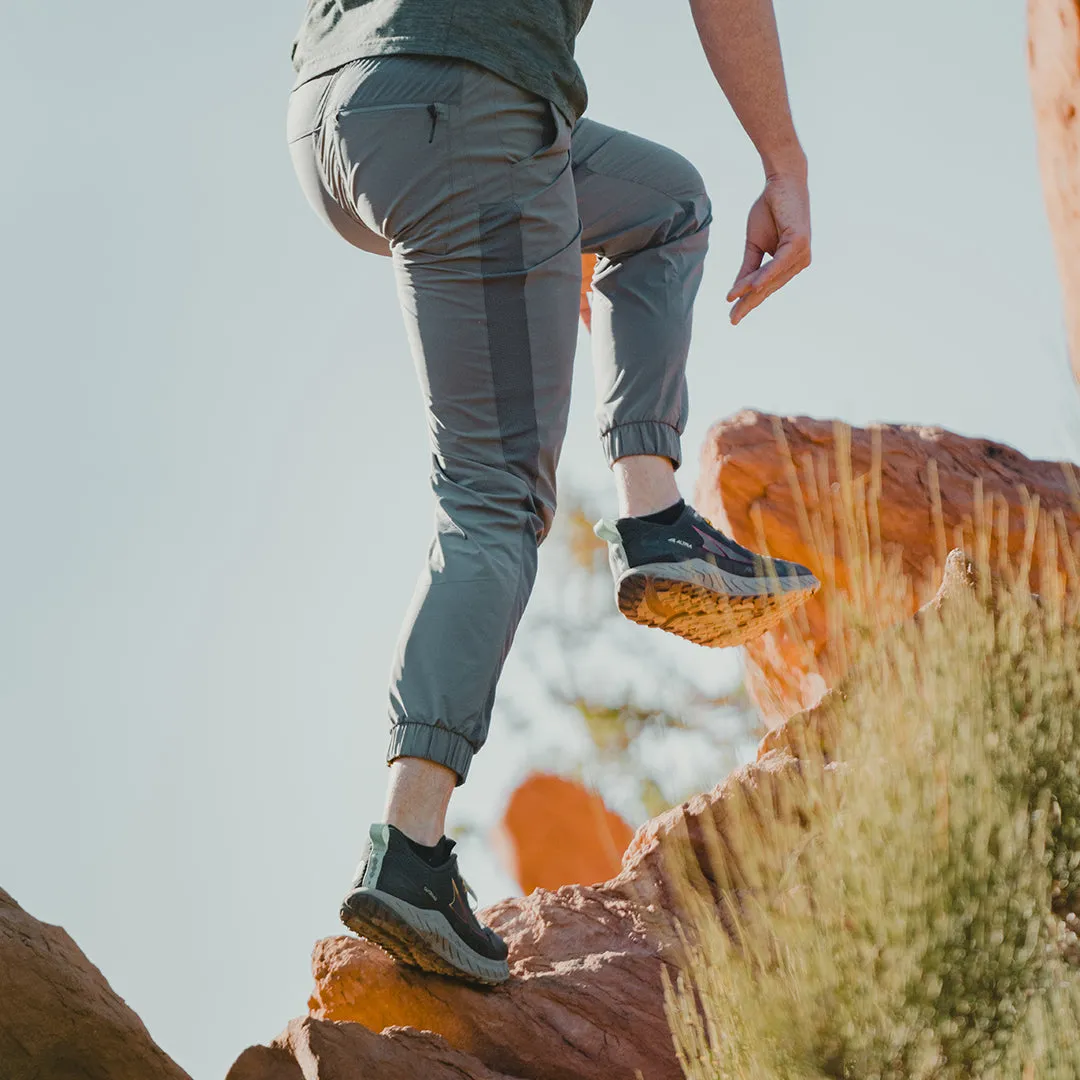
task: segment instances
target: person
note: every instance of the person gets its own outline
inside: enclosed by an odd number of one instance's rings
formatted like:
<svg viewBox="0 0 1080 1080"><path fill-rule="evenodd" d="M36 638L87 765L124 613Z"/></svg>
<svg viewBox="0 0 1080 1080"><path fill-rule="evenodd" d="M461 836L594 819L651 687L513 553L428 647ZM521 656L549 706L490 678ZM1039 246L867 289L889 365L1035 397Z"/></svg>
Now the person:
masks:
<svg viewBox="0 0 1080 1080"><path fill-rule="evenodd" d="M390 779L383 821L372 826L355 881L340 911L346 925L408 965L481 983L499 983L509 976L506 944L476 917L444 826L448 802L486 740L499 675L533 585L539 549L555 514L556 472L568 414L584 252L594 254L592 339L601 444L614 474L620 517L596 527L609 546L618 607L629 619L711 646L734 645L761 633L819 587L806 567L753 554L719 531L680 498L675 478L688 403L685 372L694 303L706 253L712 207L697 169L667 148L586 117L586 88L572 54L593 0L310 0L292 54L297 79L288 101L288 140L295 171L314 211L343 238L362 251L389 256L427 411L436 532L397 649L390 687ZM792 124L772 0L689 0L698 34L716 79L761 157L765 189L750 209L744 257L728 297L736 324L810 263L807 161Z"/></svg>

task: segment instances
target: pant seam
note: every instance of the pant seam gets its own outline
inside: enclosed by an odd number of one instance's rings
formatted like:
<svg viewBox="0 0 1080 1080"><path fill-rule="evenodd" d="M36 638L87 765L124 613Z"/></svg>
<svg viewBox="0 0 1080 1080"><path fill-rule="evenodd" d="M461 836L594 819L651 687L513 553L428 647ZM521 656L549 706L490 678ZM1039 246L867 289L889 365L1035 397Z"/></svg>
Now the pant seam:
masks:
<svg viewBox="0 0 1080 1080"><path fill-rule="evenodd" d="M687 199L708 198L708 193L705 189L680 197L670 192L641 180L630 177L610 174L601 170L593 168L586 162L577 167L592 174L606 179L641 187L661 196L682 207ZM598 152L609 139L592 153Z"/></svg>

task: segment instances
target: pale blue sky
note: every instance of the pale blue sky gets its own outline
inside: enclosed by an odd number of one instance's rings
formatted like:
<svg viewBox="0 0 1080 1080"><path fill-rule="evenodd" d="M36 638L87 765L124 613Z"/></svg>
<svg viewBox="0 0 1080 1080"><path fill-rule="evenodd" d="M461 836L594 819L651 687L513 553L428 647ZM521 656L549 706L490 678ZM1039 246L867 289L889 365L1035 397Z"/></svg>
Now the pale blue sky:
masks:
<svg viewBox="0 0 1080 1080"><path fill-rule="evenodd" d="M0 394L1 638L0 883L38 917L64 924L195 1080L217 1079L244 1045L269 1038L305 1007L311 942L336 930L336 905L382 797L386 675L397 625L428 542L426 433L386 263L350 250L311 215L291 174L283 138L289 43L303 8L299 0L91 4L0 4L5 157L0 172L0 318L4 327ZM1039 191L1024 62L1023 2L779 0L797 122L810 156L816 232L813 269L734 331L722 299L739 260L743 217L760 184L755 159L708 74L683 3L599 0L579 47L596 117L670 143L696 161L709 182L717 214L692 359L687 491L707 425L742 406L867 421L938 423L1010 442L1032 455L1077 458L1080 408L1067 368L1059 296ZM493 738L455 812L491 820L529 753L495 720ZM601 490L606 473L592 429L590 380L584 337L563 477L581 490ZM477 850L466 871L489 901L511 886ZM520 649L507 670L507 693L526 693L528 658Z"/></svg>

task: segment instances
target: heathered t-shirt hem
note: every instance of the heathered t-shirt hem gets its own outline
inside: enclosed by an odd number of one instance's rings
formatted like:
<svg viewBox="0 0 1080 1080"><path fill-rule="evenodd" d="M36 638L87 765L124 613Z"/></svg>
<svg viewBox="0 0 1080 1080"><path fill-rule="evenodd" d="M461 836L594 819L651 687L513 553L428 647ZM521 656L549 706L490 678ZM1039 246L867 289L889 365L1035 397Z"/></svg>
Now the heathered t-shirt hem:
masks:
<svg viewBox="0 0 1080 1080"><path fill-rule="evenodd" d="M499 56L479 48L457 49L450 47L427 47L410 37L382 37L350 42L349 48L319 54L305 61L299 70L293 89L314 78L318 77L354 60L373 56L406 54L449 57L469 61L488 69L510 82L554 103L572 125L580 117L554 82L523 76L501 61Z"/></svg>

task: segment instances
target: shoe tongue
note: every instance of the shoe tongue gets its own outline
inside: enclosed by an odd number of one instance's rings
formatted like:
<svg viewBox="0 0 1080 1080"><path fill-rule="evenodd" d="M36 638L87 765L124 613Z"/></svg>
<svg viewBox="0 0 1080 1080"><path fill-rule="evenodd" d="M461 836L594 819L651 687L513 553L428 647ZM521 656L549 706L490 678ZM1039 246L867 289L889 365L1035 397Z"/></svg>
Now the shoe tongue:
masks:
<svg viewBox="0 0 1080 1080"><path fill-rule="evenodd" d="M444 863L452 853L456 845L455 841L444 835L440 840L436 846L436 856L440 864Z"/></svg>

